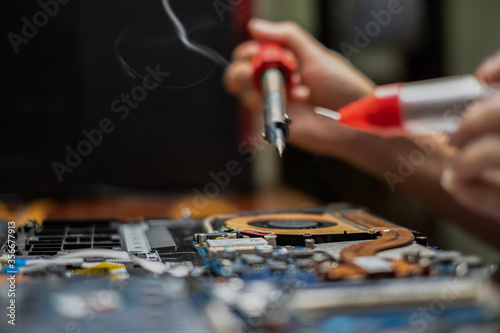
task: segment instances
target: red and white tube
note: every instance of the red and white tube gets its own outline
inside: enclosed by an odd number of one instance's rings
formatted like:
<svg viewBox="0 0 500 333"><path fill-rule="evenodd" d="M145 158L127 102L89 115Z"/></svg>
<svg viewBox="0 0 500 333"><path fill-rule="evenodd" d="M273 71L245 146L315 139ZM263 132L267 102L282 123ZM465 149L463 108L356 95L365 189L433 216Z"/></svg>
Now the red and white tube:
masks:
<svg viewBox="0 0 500 333"><path fill-rule="evenodd" d="M490 89L471 75L442 78L408 83L399 83L379 86L375 89L374 93L359 100L347 105L339 110L340 117L339 122L345 125L366 131L387 134L402 134L406 133L423 134L435 132L445 132L450 133L456 130L461 119L462 114L470 103L483 97L489 93Z"/></svg>

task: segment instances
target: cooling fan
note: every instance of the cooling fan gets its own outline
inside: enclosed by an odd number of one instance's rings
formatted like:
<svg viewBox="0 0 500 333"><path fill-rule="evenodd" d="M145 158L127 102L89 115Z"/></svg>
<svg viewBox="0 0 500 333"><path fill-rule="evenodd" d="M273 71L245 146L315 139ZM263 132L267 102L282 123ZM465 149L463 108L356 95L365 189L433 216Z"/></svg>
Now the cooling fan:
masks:
<svg viewBox="0 0 500 333"><path fill-rule="evenodd" d="M305 239L314 239L316 243L361 240L368 240L376 238L375 233L368 228L344 217L333 215L326 212L321 214L291 213L282 213L253 216L240 216L228 219L224 221L224 227L239 230L254 230L258 232L268 233L271 232L277 235L277 245L288 245L303 246Z"/></svg>

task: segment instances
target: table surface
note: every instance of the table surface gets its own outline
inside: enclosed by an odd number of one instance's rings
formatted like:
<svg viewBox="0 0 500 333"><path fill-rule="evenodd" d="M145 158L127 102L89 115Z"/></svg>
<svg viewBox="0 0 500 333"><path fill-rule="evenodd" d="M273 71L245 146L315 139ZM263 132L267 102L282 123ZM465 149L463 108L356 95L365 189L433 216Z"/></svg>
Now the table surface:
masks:
<svg viewBox="0 0 500 333"><path fill-rule="evenodd" d="M47 218L113 218L124 220L142 217L162 217L177 218L188 212L195 218L202 217L213 214L254 210L295 209L308 206L321 205L321 202L301 192L288 187L279 187L267 190L255 191L249 193L232 193L222 194L212 198L188 193L168 194L126 194L101 197L71 198L64 199L58 198L43 198L32 200L28 202L0 202L0 218L16 221L20 225L29 220L41 221Z"/></svg>

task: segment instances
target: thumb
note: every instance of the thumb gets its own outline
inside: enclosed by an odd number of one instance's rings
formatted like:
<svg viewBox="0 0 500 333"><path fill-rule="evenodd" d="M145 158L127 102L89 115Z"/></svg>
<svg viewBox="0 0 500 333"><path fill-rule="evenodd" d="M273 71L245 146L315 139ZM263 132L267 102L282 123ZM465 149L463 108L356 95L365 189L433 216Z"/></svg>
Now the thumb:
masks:
<svg viewBox="0 0 500 333"><path fill-rule="evenodd" d="M248 28L254 39L258 41L275 42L289 49L302 61L315 57L316 55L324 50L323 46L308 33L297 24L293 22L285 22L275 23L268 21L254 18L249 21Z"/></svg>
<svg viewBox="0 0 500 333"><path fill-rule="evenodd" d="M480 79L488 83L495 82L500 82L500 52L497 52L496 54L486 59L479 67L476 71L476 76Z"/></svg>

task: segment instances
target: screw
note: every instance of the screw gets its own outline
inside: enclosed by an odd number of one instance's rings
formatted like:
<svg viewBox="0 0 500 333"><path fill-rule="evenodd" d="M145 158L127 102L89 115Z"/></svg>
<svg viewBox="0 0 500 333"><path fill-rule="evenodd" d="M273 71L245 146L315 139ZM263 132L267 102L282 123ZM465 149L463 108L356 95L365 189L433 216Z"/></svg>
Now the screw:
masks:
<svg viewBox="0 0 500 333"><path fill-rule="evenodd" d="M306 240L305 238L305 247L309 249L312 249L316 246L314 246L315 242L315 240L311 238L307 238Z"/></svg>

